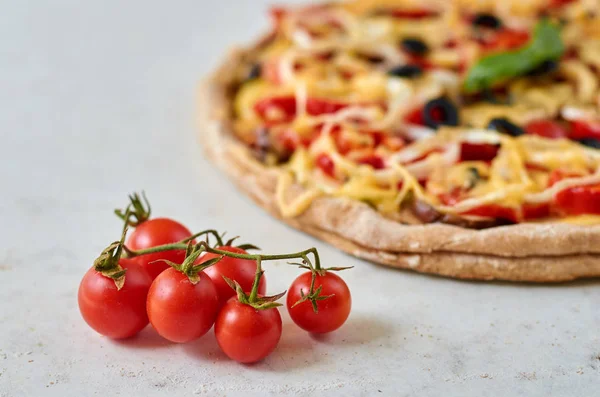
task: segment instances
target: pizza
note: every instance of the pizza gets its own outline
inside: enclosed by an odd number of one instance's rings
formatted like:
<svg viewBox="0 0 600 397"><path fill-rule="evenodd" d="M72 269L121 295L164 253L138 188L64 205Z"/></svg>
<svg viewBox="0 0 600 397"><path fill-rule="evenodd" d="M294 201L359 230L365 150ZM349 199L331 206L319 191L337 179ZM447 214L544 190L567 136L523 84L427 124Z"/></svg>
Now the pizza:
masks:
<svg viewBox="0 0 600 397"><path fill-rule="evenodd" d="M272 30L252 46L232 51L219 69L202 85L200 113L201 137L210 158L224 170L243 192L274 216L357 257L400 268L458 278L546 282L600 276L600 3L596 0L492 0L414 1L364 0L272 9Z"/></svg>

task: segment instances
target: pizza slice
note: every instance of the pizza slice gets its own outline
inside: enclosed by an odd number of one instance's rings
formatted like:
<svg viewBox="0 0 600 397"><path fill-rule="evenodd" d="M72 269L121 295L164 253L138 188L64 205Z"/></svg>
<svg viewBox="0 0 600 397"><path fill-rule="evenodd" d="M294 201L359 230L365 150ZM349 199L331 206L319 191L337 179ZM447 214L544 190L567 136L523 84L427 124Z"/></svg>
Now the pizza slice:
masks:
<svg viewBox="0 0 600 397"><path fill-rule="evenodd" d="M206 151L248 195L273 215L356 256L392 266L461 278L531 281L560 281L600 275L600 15L597 1L534 0L522 1L397 1L375 0L272 9L273 31L251 48L234 51L202 89L201 123Z"/></svg>

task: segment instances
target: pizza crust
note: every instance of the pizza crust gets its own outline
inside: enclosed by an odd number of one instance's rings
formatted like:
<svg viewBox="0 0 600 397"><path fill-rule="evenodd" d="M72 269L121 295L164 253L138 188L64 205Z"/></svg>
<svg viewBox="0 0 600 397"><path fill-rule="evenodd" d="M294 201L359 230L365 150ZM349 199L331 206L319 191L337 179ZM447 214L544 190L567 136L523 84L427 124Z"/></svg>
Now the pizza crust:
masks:
<svg viewBox="0 0 600 397"><path fill-rule="evenodd" d="M254 49L233 51L214 75L201 86L199 119L202 134L200 138L210 159L228 174L237 186L268 212L291 226L325 241L350 254L378 263L422 272L467 279L548 282L566 281L579 278L600 276L600 226L581 226L559 223L537 224L532 223L497 227L479 231L442 224L406 225L385 217L364 203L345 198L321 197L314 200L306 212L295 218L283 218L276 203L276 186L280 169L265 166L254 158L250 149L237 140L233 131L230 101L231 90L236 78L235 74L238 65L250 57ZM285 194L289 201L303 192L302 187L296 185L289 188Z"/></svg>

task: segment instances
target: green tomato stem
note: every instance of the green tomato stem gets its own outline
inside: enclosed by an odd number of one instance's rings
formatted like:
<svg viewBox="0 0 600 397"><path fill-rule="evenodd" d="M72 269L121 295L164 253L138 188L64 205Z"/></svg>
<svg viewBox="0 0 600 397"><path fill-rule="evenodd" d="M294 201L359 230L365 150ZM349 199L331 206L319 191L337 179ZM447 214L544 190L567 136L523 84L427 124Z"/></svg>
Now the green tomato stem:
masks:
<svg viewBox="0 0 600 397"><path fill-rule="evenodd" d="M225 251L210 247L207 243L202 241L195 246L199 248L202 247L207 252L234 258L258 261L268 261L290 259L304 259L307 255L312 254L314 258L314 262L315 270L321 270L320 258L317 249L313 247L303 251L287 254L273 254L269 255L263 254L244 254ZM187 250L187 244L183 242L177 242L179 243L174 243L162 245L136 251L132 250L127 250L128 257L134 257L147 254L175 250ZM207 230L191 237L198 236L202 234L215 232L212 230Z"/></svg>
<svg viewBox="0 0 600 397"><path fill-rule="evenodd" d="M258 289L261 277L262 277L263 273L262 269L261 264L262 261L260 257L256 259L257 268L256 266L256 272L249 298L249 302L254 304L257 300L258 294Z"/></svg>

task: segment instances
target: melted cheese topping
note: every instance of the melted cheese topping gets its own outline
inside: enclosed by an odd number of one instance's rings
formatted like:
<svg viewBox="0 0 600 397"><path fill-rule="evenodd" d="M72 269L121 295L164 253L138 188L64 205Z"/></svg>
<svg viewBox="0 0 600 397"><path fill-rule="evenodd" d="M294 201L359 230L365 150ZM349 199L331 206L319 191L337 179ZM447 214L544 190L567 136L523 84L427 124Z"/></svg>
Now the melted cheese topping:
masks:
<svg viewBox="0 0 600 397"><path fill-rule="evenodd" d="M427 202L441 212L463 214L486 205L495 205L520 211L524 205L551 203L558 192L569 187L600 184L600 152L566 139L550 139L533 135L514 137L484 128L495 118L504 118L521 127L534 120L551 120L560 116L569 121L600 119L600 97L597 71L600 65L600 15L589 15L586 1L574 1L561 8L549 9L547 1L412 1L362 0L336 5L324 5L284 10L276 28L276 35L256 57L262 68L261 77L242 83L233 102L235 132L247 143L256 144L256 130L268 130L269 149L278 157L289 158L282 166L287 171L278 180L277 201L283 216L294 217L306 210L314 199L322 195L341 196L366 202L384 214L395 214L412 197ZM514 79L505 89L511 104L465 100L461 93L464 71L489 52L484 43L493 39L495 32L474 30L468 19L476 12L487 12L501 17L506 29L531 30L542 9L564 19L563 39L572 54L555 73L542 77ZM442 96L465 103L459 110L460 126L434 129L418 124L411 115L429 101ZM419 39L429 47L428 53L418 58L402 50L399 44L405 38ZM409 78L394 77L388 72L391 68L416 62L425 69L421 75ZM599 216L563 218L564 222L600 223ZM293 199L285 196L295 183L306 189ZM468 159L469 149L477 156L483 151L494 151L484 159ZM550 179L557 173L567 175L550 187Z"/></svg>

